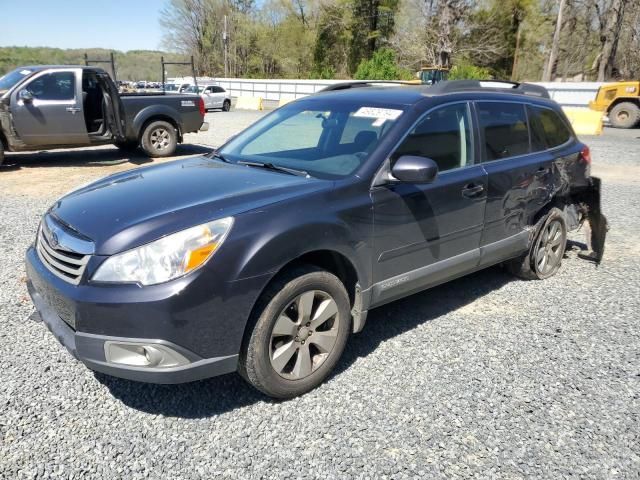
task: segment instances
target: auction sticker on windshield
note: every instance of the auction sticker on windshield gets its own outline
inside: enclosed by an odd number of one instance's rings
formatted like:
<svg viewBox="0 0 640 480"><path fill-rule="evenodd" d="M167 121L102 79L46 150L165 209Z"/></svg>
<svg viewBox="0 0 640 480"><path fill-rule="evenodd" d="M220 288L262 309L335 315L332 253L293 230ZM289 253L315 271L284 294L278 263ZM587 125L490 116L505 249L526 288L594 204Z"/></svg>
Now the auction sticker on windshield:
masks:
<svg viewBox="0 0 640 480"><path fill-rule="evenodd" d="M403 112L403 110L372 107L361 107L352 115L355 117L359 117L376 119L372 126L380 126L387 120L396 120Z"/></svg>

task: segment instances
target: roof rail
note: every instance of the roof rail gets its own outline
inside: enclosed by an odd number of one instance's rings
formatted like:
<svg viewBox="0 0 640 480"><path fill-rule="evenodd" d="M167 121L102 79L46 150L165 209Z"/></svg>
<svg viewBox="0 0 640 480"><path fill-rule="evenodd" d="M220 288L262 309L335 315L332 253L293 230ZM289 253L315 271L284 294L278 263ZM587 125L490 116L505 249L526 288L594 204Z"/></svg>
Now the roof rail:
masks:
<svg viewBox="0 0 640 480"><path fill-rule="evenodd" d="M416 85L408 81L384 80L377 80L369 81L363 80L365 81L348 81L334 84L330 85L323 89L317 92L325 92L365 87L373 86L382 84L401 85Z"/></svg>
<svg viewBox="0 0 640 480"><path fill-rule="evenodd" d="M541 86L528 83L522 83L498 80L457 80L453 81L443 81L428 87L426 91L430 94L440 94L474 90L479 90L499 92L510 91L514 93L545 98L551 98L547 89Z"/></svg>

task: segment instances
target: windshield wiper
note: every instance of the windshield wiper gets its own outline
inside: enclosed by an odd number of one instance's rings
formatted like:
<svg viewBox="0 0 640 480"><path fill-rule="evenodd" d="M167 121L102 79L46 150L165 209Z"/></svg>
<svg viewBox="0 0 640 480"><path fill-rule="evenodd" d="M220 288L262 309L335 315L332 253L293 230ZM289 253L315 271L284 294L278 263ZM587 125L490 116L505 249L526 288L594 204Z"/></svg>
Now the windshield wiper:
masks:
<svg viewBox="0 0 640 480"><path fill-rule="evenodd" d="M247 161L237 161L238 164L267 169L275 171L279 171L293 175L302 176L306 177L310 175L304 170L297 169L276 165L272 163L267 162Z"/></svg>
<svg viewBox="0 0 640 480"><path fill-rule="evenodd" d="M211 157L214 158L216 158L222 161L227 163L231 163L230 161L216 150L215 150L211 153Z"/></svg>

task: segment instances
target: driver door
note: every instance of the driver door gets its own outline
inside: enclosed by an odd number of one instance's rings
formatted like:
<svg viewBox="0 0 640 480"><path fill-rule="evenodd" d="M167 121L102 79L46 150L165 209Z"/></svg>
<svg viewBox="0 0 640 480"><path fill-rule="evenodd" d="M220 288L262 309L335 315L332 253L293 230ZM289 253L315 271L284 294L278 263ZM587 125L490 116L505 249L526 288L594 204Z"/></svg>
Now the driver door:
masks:
<svg viewBox="0 0 640 480"><path fill-rule="evenodd" d="M12 94L11 103L13 122L16 131L21 140L29 146L41 146L45 147L59 145L69 146L80 145L88 145L89 141L83 113L81 70L77 69L62 69L54 71L45 71L35 76L26 84ZM24 99L23 91L30 93L31 99Z"/></svg>
<svg viewBox="0 0 640 480"><path fill-rule="evenodd" d="M439 107L426 113L399 145L390 158L390 166L402 155L413 155L431 158L438 166L438 175L432 183L424 184L389 182L374 187L371 192L374 212L374 283L372 293L372 304L378 305L423 289L477 268L480 257L479 248L483 227L487 195L487 175L482 166L476 163L470 109L466 101Z"/></svg>

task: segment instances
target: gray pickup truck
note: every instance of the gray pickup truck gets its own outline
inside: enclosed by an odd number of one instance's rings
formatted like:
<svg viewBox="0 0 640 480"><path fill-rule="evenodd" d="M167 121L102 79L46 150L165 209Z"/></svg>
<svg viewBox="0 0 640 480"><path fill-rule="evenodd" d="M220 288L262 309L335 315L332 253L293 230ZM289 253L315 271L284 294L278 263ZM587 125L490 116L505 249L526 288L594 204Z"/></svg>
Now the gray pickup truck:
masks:
<svg viewBox="0 0 640 480"><path fill-rule="evenodd" d="M114 144L123 149L134 149L139 146L150 157L171 156L185 133L208 129L208 124L204 121L205 107L200 95L170 94L119 94L117 88L107 73L99 68L83 66L27 66L15 69L0 78L0 165L4 159L4 151L26 151Z"/></svg>

